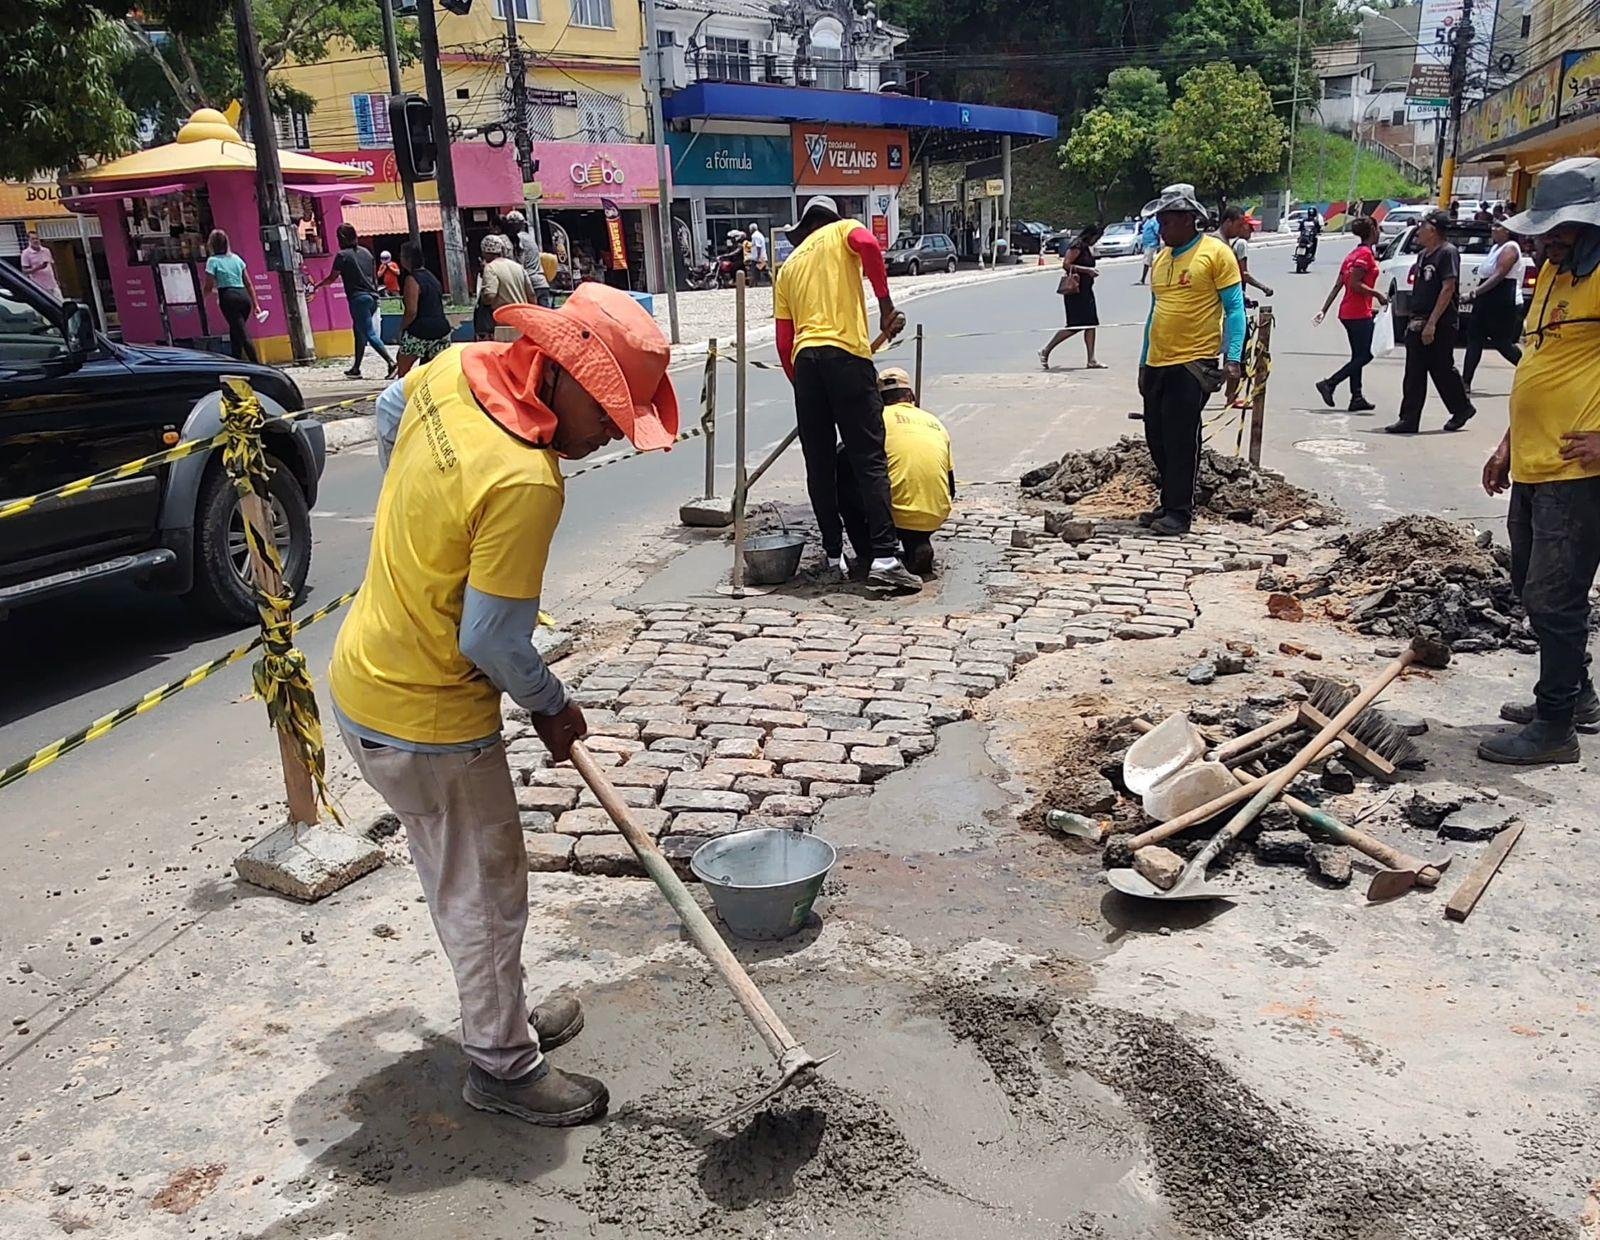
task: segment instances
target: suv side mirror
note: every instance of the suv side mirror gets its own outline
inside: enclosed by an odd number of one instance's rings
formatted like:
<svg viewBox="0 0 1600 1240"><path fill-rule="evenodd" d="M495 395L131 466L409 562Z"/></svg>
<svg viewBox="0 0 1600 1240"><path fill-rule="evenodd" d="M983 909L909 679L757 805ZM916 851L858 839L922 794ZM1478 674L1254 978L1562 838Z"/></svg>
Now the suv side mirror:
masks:
<svg viewBox="0 0 1600 1240"><path fill-rule="evenodd" d="M80 362L95 349L95 333L89 308L81 302L68 300L63 303L63 325L66 350L70 357Z"/></svg>

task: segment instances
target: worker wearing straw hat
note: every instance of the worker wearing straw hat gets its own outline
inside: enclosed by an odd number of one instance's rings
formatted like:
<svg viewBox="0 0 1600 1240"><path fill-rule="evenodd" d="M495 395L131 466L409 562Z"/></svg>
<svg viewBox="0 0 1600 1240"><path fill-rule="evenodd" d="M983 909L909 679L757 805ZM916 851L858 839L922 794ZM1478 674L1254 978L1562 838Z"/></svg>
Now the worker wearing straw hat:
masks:
<svg viewBox="0 0 1600 1240"><path fill-rule="evenodd" d="M582 458L625 435L640 450L669 447L676 435L679 410L667 370L671 352L656 321L624 292L591 282L578 288L559 312L525 304L497 309L495 322L516 332L516 340L452 347L386 390L379 401L380 453L386 463L367 574L337 639L329 680L338 725L359 770L399 816L435 928L456 979L468 1073L464 1094L468 1104L550 1127L578 1123L604 1112L608 1095L600 1081L551 1068L544 1053L575 1035L584 1020L576 999L560 996L527 1011L520 951L528 914L528 865L514 785L501 732L502 694L524 707L553 761L565 761L586 730L583 714L532 644L549 550L564 504L560 461Z"/></svg>

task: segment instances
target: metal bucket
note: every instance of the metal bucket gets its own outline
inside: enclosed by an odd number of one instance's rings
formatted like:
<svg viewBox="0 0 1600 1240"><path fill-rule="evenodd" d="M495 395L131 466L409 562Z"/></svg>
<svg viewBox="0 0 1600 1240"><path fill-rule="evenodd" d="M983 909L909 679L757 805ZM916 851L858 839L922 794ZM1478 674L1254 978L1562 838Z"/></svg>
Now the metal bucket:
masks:
<svg viewBox="0 0 1600 1240"><path fill-rule="evenodd" d="M730 833L710 840L690 857L691 870L710 891L718 915L736 937L772 941L787 937L802 928L837 856L833 846L816 836L800 831L776 828L757 828Z"/></svg>
<svg viewBox="0 0 1600 1240"><path fill-rule="evenodd" d="M746 540L744 555L746 581L755 585L777 585L791 580L798 571L805 543L804 536L785 532L754 536Z"/></svg>

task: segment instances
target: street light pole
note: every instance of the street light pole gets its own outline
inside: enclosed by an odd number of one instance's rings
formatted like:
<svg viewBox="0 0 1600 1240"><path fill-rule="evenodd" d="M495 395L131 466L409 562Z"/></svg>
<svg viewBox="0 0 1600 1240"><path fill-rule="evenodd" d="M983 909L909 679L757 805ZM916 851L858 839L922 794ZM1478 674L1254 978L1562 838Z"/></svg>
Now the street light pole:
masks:
<svg viewBox="0 0 1600 1240"><path fill-rule="evenodd" d="M651 68L648 84L658 177L658 228L663 274L668 300L671 343L680 344L680 327L677 296L675 266L673 262L667 153L661 96L664 77L656 24L656 0L643 0L645 23L645 44L644 55Z"/></svg>
<svg viewBox="0 0 1600 1240"><path fill-rule="evenodd" d="M403 93L393 11L392 0L377 0L380 9L391 98L401 97ZM410 240L420 246L419 220L414 183L406 166L399 169L407 218Z"/></svg>
<svg viewBox="0 0 1600 1240"><path fill-rule="evenodd" d="M1291 92L1289 149L1285 179L1286 209L1293 204L1293 177L1297 120L1300 103L1299 89L1303 46L1306 0L1300 0L1297 27L1296 49Z"/></svg>
<svg viewBox="0 0 1600 1240"><path fill-rule="evenodd" d="M1462 19L1452 32L1450 73L1451 93L1449 116L1449 146L1442 165L1439 181L1439 207L1447 207L1452 199L1463 106L1463 98L1467 84L1470 51L1475 35L1473 20L1473 0L1462 0Z"/></svg>

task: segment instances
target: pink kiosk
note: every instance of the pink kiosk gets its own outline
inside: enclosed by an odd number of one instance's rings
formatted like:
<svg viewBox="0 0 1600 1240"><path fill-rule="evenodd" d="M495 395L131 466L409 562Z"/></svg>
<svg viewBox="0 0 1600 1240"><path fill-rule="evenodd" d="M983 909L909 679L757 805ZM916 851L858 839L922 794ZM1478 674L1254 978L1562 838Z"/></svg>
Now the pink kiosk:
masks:
<svg viewBox="0 0 1600 1240"><path fill-rule="evenodd" d="M210 230L220 227L247 267L266 321L250 325L252 339L263 362L287 362L293 358L278 278L267 267L258 208L255 153L220 112L201 108L184 124L173 143L132 154L70 178L80 190L62 204L99 218L124 341L137 344L165 343L227 351L227 327L214 297L204 298L201 291ZM344 208L371 184L351 183L362 175L357 168L286 150L280 154L291 223L308 287L328 273ZM352 348L348 307L337 284L307 297L318 356L348 355Z"/></svg>

